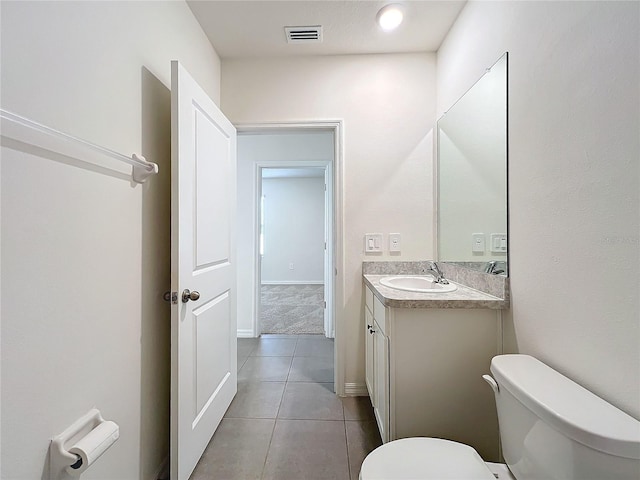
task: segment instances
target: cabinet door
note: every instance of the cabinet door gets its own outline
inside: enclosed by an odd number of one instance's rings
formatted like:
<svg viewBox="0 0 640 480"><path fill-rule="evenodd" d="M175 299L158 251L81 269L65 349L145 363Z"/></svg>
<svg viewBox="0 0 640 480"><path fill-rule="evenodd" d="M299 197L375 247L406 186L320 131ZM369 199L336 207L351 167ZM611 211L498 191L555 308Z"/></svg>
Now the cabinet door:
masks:
<svg viewBox="0 0 640 480"><path fill-rule="evenodd" d="M374 412L379 429L382 441L385 443L389 441L389 339L382 332L378 324L374 320L374 357L373 361L374 365L374 377L375 395Z"/></svg>
<svg viewBox="0 0 640 480"><path fill-rule="evenodd" d="M366 376L366 384L372 404L375 406L375 384L374 365L373 361L374 355L374 336L371 332L373 331L373 316L367 307L365 307L365 320L364 324L365 328L365 338Z"/></svg>

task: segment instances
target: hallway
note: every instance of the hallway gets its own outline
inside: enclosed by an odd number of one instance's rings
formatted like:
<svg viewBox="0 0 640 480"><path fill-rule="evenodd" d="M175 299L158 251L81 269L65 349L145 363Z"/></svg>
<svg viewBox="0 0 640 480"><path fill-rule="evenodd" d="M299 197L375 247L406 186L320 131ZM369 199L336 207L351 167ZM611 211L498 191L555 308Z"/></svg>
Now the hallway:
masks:
<svg viewBox="0 0 640 480"><path fill-rule="evenodd" d="M333 340L317 335L265 335L260 338L238 339L238 392L192 475L190 480L247 480L251 479L296 480L357 480L361 464L366 455L381 443L368 397L337 397L333 392Z"/></svg>

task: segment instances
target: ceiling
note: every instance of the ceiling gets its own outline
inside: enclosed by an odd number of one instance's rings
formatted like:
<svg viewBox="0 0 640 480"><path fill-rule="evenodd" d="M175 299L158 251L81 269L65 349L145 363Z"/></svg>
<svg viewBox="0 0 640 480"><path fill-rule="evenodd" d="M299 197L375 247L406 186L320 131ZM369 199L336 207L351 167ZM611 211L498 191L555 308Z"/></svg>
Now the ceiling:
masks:
<svg viewBox="0 0 640 480"><path fill-rule="evenodd" d="M457 0L415 0L403 1L351 0L347 1L327 0L292 0L284 1L262 0L256 1L234 0L187 0L188 4L221 59L307 55L334 55L413 52L436 52L466 2ZM389 3L401 3L405 10L405 19L399 28L392 32L384 32L377 26L376 17L378 10ZM284 30L284 26L307 26L323 25L323 43L287 44Z"/></svg>

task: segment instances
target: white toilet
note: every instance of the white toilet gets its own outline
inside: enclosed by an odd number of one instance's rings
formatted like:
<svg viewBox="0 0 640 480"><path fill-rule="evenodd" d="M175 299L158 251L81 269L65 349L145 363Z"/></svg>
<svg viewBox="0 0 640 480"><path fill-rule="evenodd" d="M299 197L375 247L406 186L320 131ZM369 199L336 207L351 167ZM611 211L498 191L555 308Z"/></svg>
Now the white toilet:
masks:
<svg viewBox="0 0 640 480"><path fill-rule="evenodd" d="M529 480L599 480L640 480L640 422L562 375L531 356L523 355L502 355L493 358L490 370L494 377L484 376L494 389L499 423L501 444L506 465L486 463L472 447L448 440L432 438L409 438L392 441L379 447L367 456L361 467L360 480L420 480L425 479L485 480L506 479Z"/></svg>

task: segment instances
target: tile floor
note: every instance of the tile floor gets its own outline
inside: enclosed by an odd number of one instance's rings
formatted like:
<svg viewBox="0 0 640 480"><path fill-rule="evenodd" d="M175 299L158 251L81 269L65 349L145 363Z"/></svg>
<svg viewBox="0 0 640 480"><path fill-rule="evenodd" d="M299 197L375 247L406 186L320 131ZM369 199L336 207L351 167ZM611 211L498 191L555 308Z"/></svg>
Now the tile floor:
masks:
<svg viewBox="0 0 640 480"><path fill-rule="evenodd" d="M319 480L324 479L357 480L361 464L366 455L381 443L368 397L338 398L333 392L333 340L318 335L308 336L264 335L257 339L238 339L238 392L192 475L190 480Z"/></svg>

